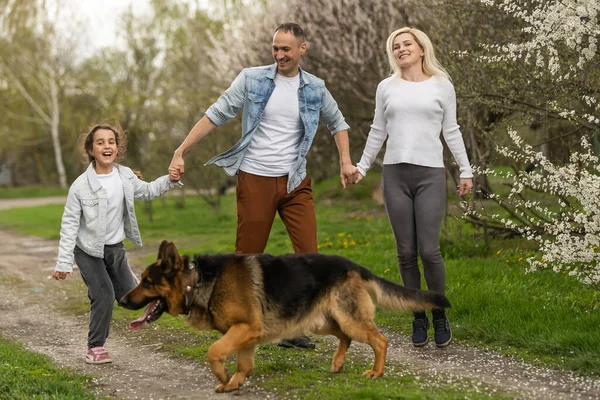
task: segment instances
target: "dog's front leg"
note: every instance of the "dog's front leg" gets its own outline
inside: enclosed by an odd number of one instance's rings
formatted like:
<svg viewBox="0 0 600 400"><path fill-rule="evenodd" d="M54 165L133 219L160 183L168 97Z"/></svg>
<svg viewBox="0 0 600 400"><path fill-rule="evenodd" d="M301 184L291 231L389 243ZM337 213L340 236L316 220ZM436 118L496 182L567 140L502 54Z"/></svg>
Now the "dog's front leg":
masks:
<svg viewBox="0 0 600 400"><path fill-rule="evenodd" d="M222 384L216 388L217 392L227 392L239 389L245 379L251 372L253 367L254 347L262 335L262 329L254 327L248 324L236 324L229 329L223 337L218 340L209 348L208 357L212 372L219 380ZM223 362L233 353L237 351L242 356L240 361L238 358L238 370L232 379L230 379ZM247 359L250 359L250 364Z"/></svg>
<svg viewBox="0 0 600 400"><path fill-rule="evenodd" d="M247 377L251 375L254 365L254 359L255 345L250 346L250 347L238 350L236 354L237 364L237 371L226 386L231 390L234 390L240 387L244 382ZM226 387L223 391L229 391Z"/></svg>

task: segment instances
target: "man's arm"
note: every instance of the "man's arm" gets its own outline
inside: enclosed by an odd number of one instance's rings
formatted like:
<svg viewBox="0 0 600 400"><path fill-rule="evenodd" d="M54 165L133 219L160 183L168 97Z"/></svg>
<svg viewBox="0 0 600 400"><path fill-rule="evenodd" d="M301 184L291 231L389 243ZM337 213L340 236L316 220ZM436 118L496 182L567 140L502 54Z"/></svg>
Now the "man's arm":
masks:
<svg viewBox="0 0 600 400"><path fill-rule="evenodd" d="M215 127L223 124L234 117L243 106L246 93L245 84L245 70L242 70L235 79L230 86L206 112L206 114L192 129L186 138L175 152L169 168L169 175L172 181L181 179L184 173L184 164L183 157L188 150L212 131Z"/></svg>
<svg viewBox="0 0 600 400"><path fill-rule="evenodd" d="M344 189L345 189L347 185L354 183L355 177L355 168L352 164L350 156L349 141L348 130L342 130L337 132L334 136L335 142L338 149L340 165L340 175L341 183Z"/></svg>
<svg viewBox="0 0 600 400"><path fill-rule="evenodd" d="M350 156L348 131L349 127L339 109L337 104L329 92L325 87L323 95L320 115L323 122L327 124L328 128L333 135L339 152L340 168L340 179L344 190L348 184L353 184L355 180L355 176L356 170L351 161Z"/></svg>
<svg viewBox="0 0 600 400"><path fill-rule="evenodd" d="M179 180L183 177L184 171L184 162L183 157L187 151L212 131L218 125L214 124L206 115L199 120L189 133L180 146L176 149L169 168L169 174L172 180Z"/></svg>

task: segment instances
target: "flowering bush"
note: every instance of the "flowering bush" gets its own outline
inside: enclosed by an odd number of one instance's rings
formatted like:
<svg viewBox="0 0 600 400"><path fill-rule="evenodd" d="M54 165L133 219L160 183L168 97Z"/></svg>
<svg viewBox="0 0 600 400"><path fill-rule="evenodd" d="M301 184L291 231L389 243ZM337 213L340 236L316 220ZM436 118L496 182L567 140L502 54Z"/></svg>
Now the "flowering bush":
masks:
<svg viewBox="0 0 600 400"><path fill-rule="evenodd" d="M523 59L537 75L543 76L554 84L557 92L562 90L561 101L548 101L546 110L552 117L573 125L576 133L581 130L581 151L571 153L569 161L563 165L551 162L546 155L525 143L516 131L509 129L509 135L516 147L516 151L506 146L497 148L500 154L517 162L537 166L533 170L502 173L488 169L477 171L482 174L501 176L509 182L511 189L508 195L486 194L507 212L504 216L497 214L487 215L484 208L475 209L473 204L463 203L467 216L485 226L489 222L499 224L508 230L538 243L542 256L528 258L531 271L541 268L551 268L555 271L575 276L583 282L600 286L600 163L585 135L598 137L600 130L598 87L592 83L597 80L598 39L600 35L600 3L596 0L531 0L518 3L510 0L479 0L485 4L495 7L524 22L523 32L528 36L524 42L484 46L489 54L479 57L480 61L494 63L508 63ZM581 84L586 78L588 85Z"/></svg>
<svg viewBox="0 0 600 400"><path fill-rule="evenodd" d="M530 0L519 2L512 0L479 0L484 4L496 7L524 23L523 34L527 35L527 39L517 43L493 44L481 45L488 53L477 58L481 61L492 63L508 63L523 60L530 65L535 75L539 78L550 78L558 91L562 91L564 96L557 96L561 101L549 101L546 105L546 112L560 118L578 123L587 128L596 129L600 126L598 92L598 86L592 83L598 79L598 68L594 61L599 54L598 43L600 36L600 2L596 0Z"/></svg>
<svg viewBox="0 0 600 400"><path fill-rule="evenodd" d="M536 164L538 168L532 171L499 172L492 169L477 171L483 174L501 177L511 182L511 190L505 199L496 194L488 194L490 198L502 206L511 216L502 216L498 214L486 215L485 210L475 208L473 203L463 203L466 213L481 221L487 219L498 221L510 230L538 243L540 247L541 257L529 257L530 272L540 268L551 268L555 271L575 276L584 283L598 285L600 280L600 165L598 157L593 154L587 140L582 140L583 151L572 153L569 164L558 166L549 161L541 152L536 152L530 145L525 144L515 130L509 130L509 135L519 150L512 150L507 147L497 148L501 154L522 163ZM533 201L525 194L527 190L545 194L546 199Z"/></svg>

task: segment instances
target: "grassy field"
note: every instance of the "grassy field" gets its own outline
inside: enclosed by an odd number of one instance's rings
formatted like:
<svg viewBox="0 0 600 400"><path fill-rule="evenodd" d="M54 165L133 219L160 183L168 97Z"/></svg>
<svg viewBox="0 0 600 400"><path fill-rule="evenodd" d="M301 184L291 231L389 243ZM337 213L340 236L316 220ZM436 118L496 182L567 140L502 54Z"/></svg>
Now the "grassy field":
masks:
<svg viewBox="0 0 600 400"><path fill-rule="evenodd" d="M566 276L546 271L526 274L524 258L533 253L531 244L518 240L482 243L472 229L451 217L445 224L442 245L447 268L447 294L454 307L448 312L456 342L491 348L503 353L516 355L534 364L558 368L594 376L600 376L600 293ZM470 391L468 383L431 377L429 385L402 365L392 363L391 368L402 372L403 380L383 378L384 385L374 385L361 379L359 372L367 368L368 361L350 358L347 369L350 373L332 378L327 375L332 349L319 350L315 352L294 352L294 360L290 360L290 353L273 346L266 346L258 352L256 376L261 376L261 381L254 383L284 393L292 392L300 398L313 398L316 392L323 398L362 398L378 398L386 387L386 398L463 398L468 393L470 398L487 398ZM371 201L370 193L377 180L372 179L347 191L341 191L334 182L325 182L316 186L319 249L324 253L343 255L395 282L400 282L393 236L383 209ZM138 204L137 213L141 231L146 242L156 242L163 239L173 240L184 254L233 252L236 220L234 195L225 197L218 215L200 198L187 197L185 209L178 207L177 198L170 195L164 202L153 200L152 223L142 203ZM16 209L0 212L0 225L22 233L57 239L63 206L52 205L30 209ZM159 327L171 331L176 329L179 337L193 334L194 340L169 345L174 353L204 361L207 346L215 339L214 334L191 332L181 320L166 317L159 320ZM292 252L291 243L281 221L276 219L266 252L277 254ZM380 311L377 323L386 330L409 333L411 316ZM139 314L117 309L114 318L121 325ZM86 309L85 298L71 309ZM402 397L389 397L401 389ZM506 394L496 393L502 399Z"/></svg>
<svg viewBox="0 0 600 400"><path fill-rule="evenodd" d="M80 375L66 369L53 366L48 357L26 351L19 345L11 341L3 339L0 334L0 399L21 400L49 400L53 399L60 400L74 400L97 399L90 389L90 377Z"/></svg>
<svg viewBox="0 0 600 400"><path fill-rule="evenodd" d="M13 198L33 198L55 196L66 196L68 192L68 189L54 188L50 187L38 186L27 186L27 187L4 189L0 190L0 199Z"/></svg>

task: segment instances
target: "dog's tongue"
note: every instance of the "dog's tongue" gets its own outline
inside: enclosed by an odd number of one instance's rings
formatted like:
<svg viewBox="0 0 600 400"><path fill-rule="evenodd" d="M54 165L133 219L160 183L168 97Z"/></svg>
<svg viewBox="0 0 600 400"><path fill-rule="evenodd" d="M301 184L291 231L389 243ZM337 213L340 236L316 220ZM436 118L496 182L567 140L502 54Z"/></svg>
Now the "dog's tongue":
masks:
<svg viewBox="0 0 600 400"><path fill-rule="evenodd" d="M129 326L131 330L136 330L140 329L143 324L146 323L146 318L150 315L151 311L155 306L158 300L155 300L148 305L144 312L142 316L135 320L131 322L130 322Z"/></svg>

